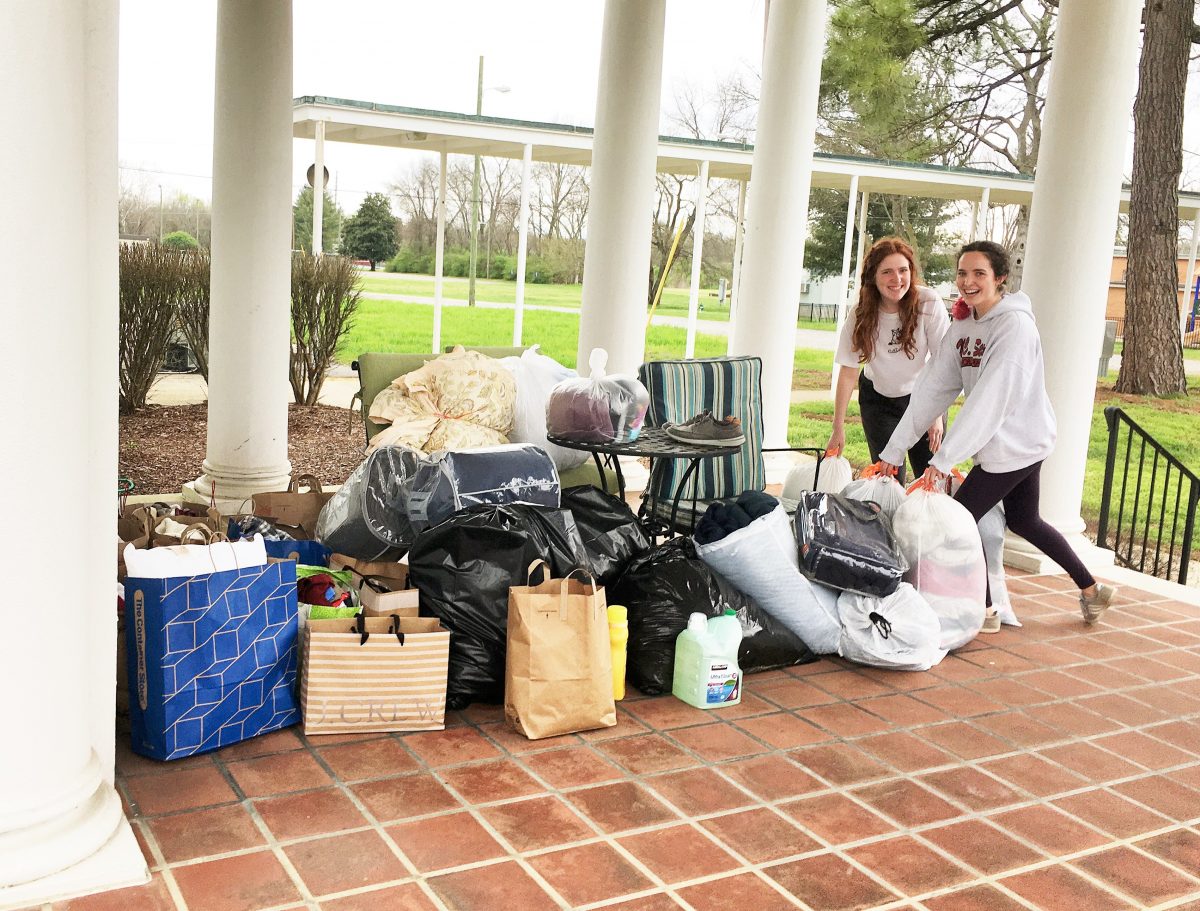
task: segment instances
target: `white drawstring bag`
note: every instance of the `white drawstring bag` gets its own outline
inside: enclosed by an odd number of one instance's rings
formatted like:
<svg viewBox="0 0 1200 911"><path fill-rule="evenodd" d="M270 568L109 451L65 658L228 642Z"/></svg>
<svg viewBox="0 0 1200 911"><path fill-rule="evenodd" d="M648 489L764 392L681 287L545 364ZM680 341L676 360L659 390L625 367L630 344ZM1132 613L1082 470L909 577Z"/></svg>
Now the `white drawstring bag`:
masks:
<svg viewBox="0 0 1200 911"><path fill-rule="evenodd" d="M882 513L891 521L896 510L905 499L904 487L893 476L883 473L877 462L863 470L858 479L851 482L843 489L842 495L851 499L874 502L879 505Z"/></svg>
<svg viewBox="0 0 1200 911"><path fill-rule="evenodd" d="M910 487L906 500L897 508L893 518L893 533L910 567L905 577L925 599L938 617L943 632L938 647L951 650L970 642L979 632L984 621L987 572L979 530L969 511L946 494L927 487L921 479Z"/></svg>
<svg viewBox="0 0 1200 911"><path fill-rule="evenodd" d="M941 625L934 611L911 585L902 582L894 593L883 598L848 591L841 594L838 604L842 627L838 650L842 657L860 664L897 670L924 671L939 663L947 652L938 645L941 634Z"/></svg>
<svg viewBox="0 0 1200 911"><path fill-rule="evenodd" d="M819 655L836 653L841 632L836 608L838 592L811 582L799 573L797 547L791 523L782 505L714 543L695 544L697 557L801 639L812 652Z"/></svg>
<svg viewBox="0 0 1200 911"><path fill-rule="evenodd" d="M805 462L792 468L786 478L780 499L788 513L795 512L802 494L806 491L813 491L839 494L853 480L853 472L849 462L837 452L828 452L819 462L819 474L817 461Z"/></svg>
<svg viewBox="0 0 1200 911"><path fill-rule="evenodd" d="M992 604L998 615L1002 624L1018 627L1022 625L1016 615L1006 585L1003 551L1006 528L1006 520L1002 504L998 504L980 519L978 527L987 564L987 574Z"/></svg>

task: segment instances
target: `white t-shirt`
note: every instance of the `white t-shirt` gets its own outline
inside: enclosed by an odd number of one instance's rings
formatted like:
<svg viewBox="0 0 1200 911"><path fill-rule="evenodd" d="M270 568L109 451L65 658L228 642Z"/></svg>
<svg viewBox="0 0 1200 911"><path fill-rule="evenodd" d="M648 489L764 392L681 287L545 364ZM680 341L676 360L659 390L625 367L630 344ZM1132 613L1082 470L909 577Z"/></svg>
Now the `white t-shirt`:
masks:
<svg viewBox="0 0 1200 911"><path fill-rule="evenodd" d="M914 335L915 352L911 358L902 350L899 340L901 325L900 314L879 313L873 356L865 365L860 365L857 352L851 347L856 309L849 312L842 327L834 360L837 365L853 368L864 366L865 374L881 395L891 398L909 395L931 352L936 350L949 325L949 319L944 304L932 289L918 285L919 313L918 322Z"/></svg>

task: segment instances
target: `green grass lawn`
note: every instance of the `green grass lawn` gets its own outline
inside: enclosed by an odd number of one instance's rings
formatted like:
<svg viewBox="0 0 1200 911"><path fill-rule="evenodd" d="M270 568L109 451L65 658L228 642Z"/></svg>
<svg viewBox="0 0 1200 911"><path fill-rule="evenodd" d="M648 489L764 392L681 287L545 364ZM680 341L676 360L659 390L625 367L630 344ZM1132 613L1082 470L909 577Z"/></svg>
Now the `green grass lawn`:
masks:
<svg viewBox="0 0 1200 911"><path fill-rule="evenodd" d="M417 297L433 297L433 277L393 273L361 273L362 289L369 293L383 293ZM525 287L525 304L533 306L580 307L582 284L555 285L527 283ZM515 303L515 282L491 279L477 279L476 299L501 303ZM686 316L689 308L689 293L688 289L666 288L656 311L660 315ZM703 309L697 314L701 320L727 321L729 316L728 307L718 303L716 290L701 288L699 299ZM445 278L443 293L446 299L466 301L468 297L468 280L464 278ZM833 331L834 323L804 320L797 323L797 327Z"/></svg>

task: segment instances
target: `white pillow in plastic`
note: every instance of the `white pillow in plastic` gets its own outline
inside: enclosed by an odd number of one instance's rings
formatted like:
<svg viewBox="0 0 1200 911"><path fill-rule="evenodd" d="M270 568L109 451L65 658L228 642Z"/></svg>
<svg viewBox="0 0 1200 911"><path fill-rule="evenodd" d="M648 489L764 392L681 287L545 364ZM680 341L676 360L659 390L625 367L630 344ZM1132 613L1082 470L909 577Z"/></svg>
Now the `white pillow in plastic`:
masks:
<svg viewBox="0 0 1200 911"><path fill-rule="evenodd" d="M883 598L848 591L841 594L838 605L842 628L838 651L842 657L860 664L899 670L924 671L939 663L947 654L938 644L941 634L941 623L932 608L911 585L902 582L896 592Z"/></svg>
<svg viewBox="0 0 1200 911"><path fill-rule="evenodd" d="M892 525L896 539L910 566L905 577L925 599L938 617L942 631L939 647L952 650L968 643L978 634L984 619L987 572L978 528L969 511L945 493L918 488L908 495L895 512Z"/></svg>
<svg viewBox="0 0 1200 911"><path fill-rule="evenodd" d="M543 354L534 346L518 357L512 356L500 359L500 363L513 374L516 384L516 395L514 425L508 436L511 443L529 443L539 446L548 452L558 470L565 471L577 467L589 458L589 452L564 448L547 442L546 409L551 391L560 381L578 376L575 371L560 364L552 358Z"/></svg>
<svg viewBox="0 0 1200 911"><path fill-rule="evenodd" d="M836 609L837 593L807 579L799 573L796 541L786 511L780 506L720 540L706 544L696 544L696 551L699 558L796 635L816 654L832 654L837 651L841 628Z"/></svg>
<svg viewBox="0 0 1200 911"><path fill-rule="evenodd" d="M977 524L987 564L988 581L993 608L997 611L1002 624L1019 627L1022 625L1016 615L1006 585L1003 551L1006 528L1006 520L1002 504L997 504L994 508L984 515Z"/></svg>
<svg viewBox="0 0 1200 911"><path fill-rule="evenodd" d="M874 502L879 505L883 514L891 520L896 510L905 499L905 489L893 477L882 475L874 475L860 478L849 483L842 491L843 496L857 500Z"/></svg>

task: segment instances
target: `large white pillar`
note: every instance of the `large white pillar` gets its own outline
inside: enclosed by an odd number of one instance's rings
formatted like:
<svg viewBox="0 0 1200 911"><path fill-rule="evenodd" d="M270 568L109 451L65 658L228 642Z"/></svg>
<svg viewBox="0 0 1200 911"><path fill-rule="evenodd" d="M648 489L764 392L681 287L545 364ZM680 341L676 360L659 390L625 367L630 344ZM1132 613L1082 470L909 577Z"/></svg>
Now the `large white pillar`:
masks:
<svg viewBox="0 0 1200 911"><path fill-rule="evenodd" d="M522 345L524 296L525 288L525 274L527 258L530 184L531 180L532 144L525 144L523 148L520 197L518 220L518 247L516 269L513 345L518 346Z"/></svg>
<svg viewBox="0 0 1200 911"><path fill-rule="evenodd" d="M207 451L202 474L188 493L237 508L254 493L286 488L291 470L287 452L290 332L290 181L292 150L292 0L258 3L221 0L218 4L213 168L210 357ZM314 195L314 208L323 202Z"/></svg>
<svg viewBox="0 0 1200 911"><path fill-rule="evenodd" d="M117 39L117 0L48 0L37 5L0 3L0 74L11 118L36 127L12 132L0 146L0 168L9 175L6 210L21 217L0 219L0 277L4 315L27 338L54 338L55 369L45 370L44 353L35 345L12 345L5 370L8 377L38 377L33 386L13 381L0 386L0 408L15 436L0 451L0 472L13 481L6 492L8 515L19 518L20 530L9 538L28 578L38 580L46 609L25 614L0 637L0 732L0 908L13 908L148 881L146 866L113 787L116 626L112 540L117 470ZM45 296L45 275L27 267L28 237L55 237L54 295ZM69 446L52 442L61 431L52 401L79 404ZM58 517L70 514L75 528L70 559L44 544L60 534Z"/></svg>
<svg viewBox="0 0 1200 911"><path fill-rule="evenodd" d="M762 86L749 199L739 319L734 329L733 352L758 355L763 359L763 394L765 443L769 446L785 446L795 343L795 327L802 276L821 59L825 42L826 0L772 0L767 21Z"/></svg>
<svg viewBox="0 0 1200 911"><path fill-rule="evenodd" d="M685 348L685 358L693 358L699 306L699 291L701 275L705 224L709 185L709 177L710 163L706 160L701 162L697 183L695 208L696 213L693 225L693 246L689 296L689 309Z"/></svg>
<svg viewBox="0 0 1200 911"><path fill-rule="evenodd" d="M1057 445L1042 469L1041 510L1045 519L1066 533L1079 533L1084 527L1080 507L1102 335L1129 121L1136 82L1141 4L1138 0L1062 0L1036 172L1022 288L1031 297L1043 344L1046 383L1058 424Z"/></svg>
<svg viewBox="0 0 1200 911"><path fill-rule="evenodd" d="M647 285L650 263L650 238L657 147L666 0L606 0L597 98L577 363L585 370L592 347L603 347L609 352L609 372L634 372L643 359Z"/></svg>

